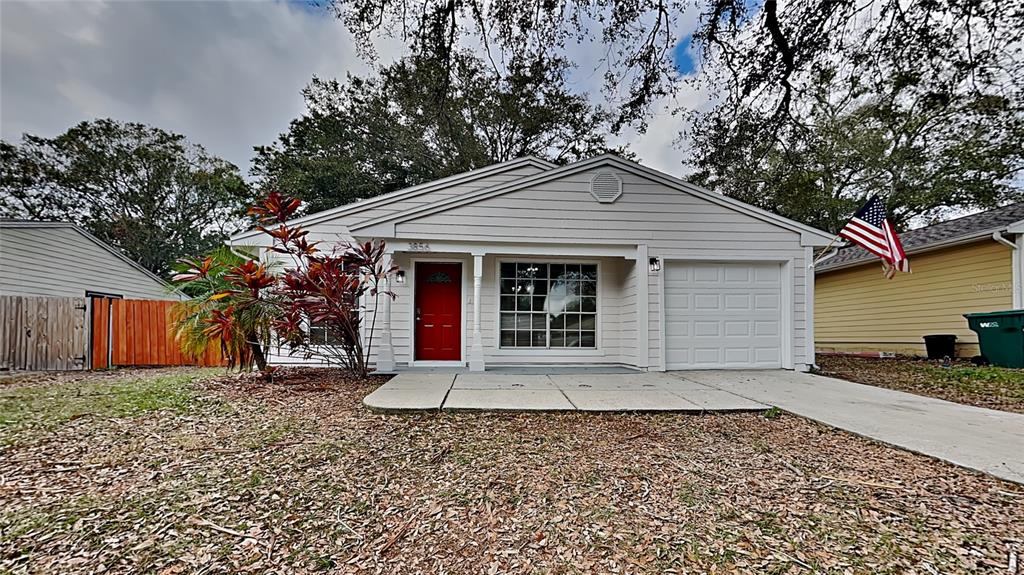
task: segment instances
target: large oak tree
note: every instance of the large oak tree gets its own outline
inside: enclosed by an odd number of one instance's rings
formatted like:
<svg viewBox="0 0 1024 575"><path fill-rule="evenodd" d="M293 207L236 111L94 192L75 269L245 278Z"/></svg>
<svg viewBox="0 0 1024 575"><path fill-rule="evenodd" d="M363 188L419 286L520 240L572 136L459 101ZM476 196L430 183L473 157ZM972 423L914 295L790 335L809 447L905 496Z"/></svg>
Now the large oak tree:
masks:
<svg viewBox="0 0 1024 575"><path fill-rule="evenodd" d="M451 62L413 56L385 67L372 77L349 76L343 81L315 78L303 93L308 108L273 145L257 147L253 171L263 186L304 199L307 212L322 210L458 173L527 155L535 155L557 162L565 162L607 151L608 114L566 88L565 63L554 59L514 64L500 74L475 56L460 52Z"/></svg>
<svg viewBox="0 0 1024 575"><path fill-rule="evenodd" d="M179 257L205 252L223 243L226 236L244 224L244 210L252 200L251 192L234 165L208 154L202 147L188 142L184 136L141 124L104 119L80 123L52 139L26 134L20 144L0 141L0 217L74 222L155 273L165 274Z"/></svg>

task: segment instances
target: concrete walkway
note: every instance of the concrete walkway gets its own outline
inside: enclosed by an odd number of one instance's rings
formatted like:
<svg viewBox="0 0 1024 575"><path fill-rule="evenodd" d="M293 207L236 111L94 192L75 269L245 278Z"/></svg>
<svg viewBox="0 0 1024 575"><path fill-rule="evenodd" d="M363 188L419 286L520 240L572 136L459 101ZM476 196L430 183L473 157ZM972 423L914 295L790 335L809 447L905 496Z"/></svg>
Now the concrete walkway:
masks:
<svg viewBox="0 0 1024 575"><path fill-rule="evenodd" d="M979 408L821 376L783 371L695 371L675 372L676 376L780 408L822 423L912 451L928 455L1018 483L1024 483L1024 415Z"/></svg>
<svg viewBox="0 0 1024 575"><path fill-rule="evenodd" d="M666 373L563 373L547 374L525 373L430 373L402 372L364 399L364 403L371 408L384 411L429 410L605 411L650 411L714 412L764 410L768 406L710 386L682 379Z"/></svg>

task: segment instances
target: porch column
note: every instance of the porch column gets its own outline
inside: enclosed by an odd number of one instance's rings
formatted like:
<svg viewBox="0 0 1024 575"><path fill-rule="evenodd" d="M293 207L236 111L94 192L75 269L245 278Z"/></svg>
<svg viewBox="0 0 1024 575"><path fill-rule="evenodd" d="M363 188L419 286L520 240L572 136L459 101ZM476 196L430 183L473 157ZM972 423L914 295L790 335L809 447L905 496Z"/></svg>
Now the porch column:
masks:
<svg viewBox="0 0 1024 575"><path fill-rule="evenodd" d="M473 254L473 306L472 343L469 356L469 370L473 372L481 372L485 370L485 364L482 344L481 327L481 291L483 268L483 254Z"/></svg>
<svg viewBox="0 0 1024 575"><path fill-rule="evenodd" d="M650 359L649 346L649 287L650 277L648 253L648 246L644 244L638 244L636 258L636 314L637 335L636 350L636 367L646 371L649 366Z"/></svg>
<svg viewBox="0 0 1024 575"><path fill-rule="evenodd" d="M395 363L391 329L391 317L392 297L384 295L378 300L382 306L379 312L381 324L381 333L377 351L376 372L395 372ZM385 269L389 268L394 260L391 253L387 254L383 263ZM384 280L384 291L391 291L392 286L389 278Z"/></svg>

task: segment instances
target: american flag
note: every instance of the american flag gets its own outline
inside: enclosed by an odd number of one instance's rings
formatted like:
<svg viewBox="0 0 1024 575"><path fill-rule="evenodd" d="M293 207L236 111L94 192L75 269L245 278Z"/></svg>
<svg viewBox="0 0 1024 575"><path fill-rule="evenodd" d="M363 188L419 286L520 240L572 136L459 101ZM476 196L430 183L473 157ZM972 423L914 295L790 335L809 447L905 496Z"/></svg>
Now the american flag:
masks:
<svg viewBox="0 0 1024 575"><path fill-rule="evenodd" d="M873 196L867 203L858 210L844 228L840 231L839 235L859 245L868 251L877 255L888 265L887 276L892 278L892 270L898 270L907 273L911 272L910 265L900 241L891 223L888 219L884 204L877 196Z"/></svg>

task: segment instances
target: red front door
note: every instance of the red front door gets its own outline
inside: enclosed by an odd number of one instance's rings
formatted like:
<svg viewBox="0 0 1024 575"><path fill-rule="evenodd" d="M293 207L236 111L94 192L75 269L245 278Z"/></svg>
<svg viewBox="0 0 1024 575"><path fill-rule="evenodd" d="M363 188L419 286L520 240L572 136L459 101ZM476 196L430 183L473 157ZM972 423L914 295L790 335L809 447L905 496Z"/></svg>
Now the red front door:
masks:
<svg viewBox="0 0 1024 575"><path fill-rule="evenodd" d="M461 263L432 263L422 262L415 265L415 359L430 361L461 361Z"/></svg>

